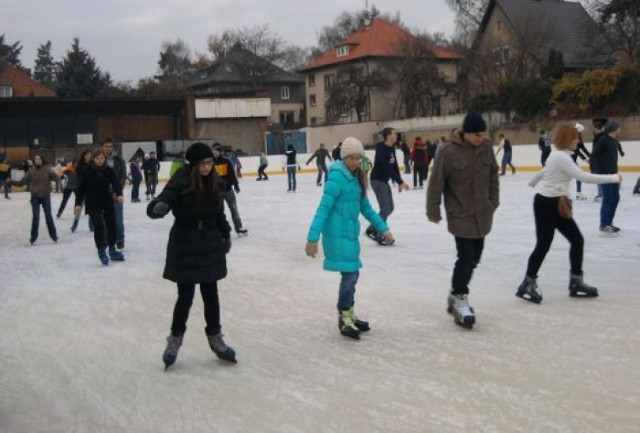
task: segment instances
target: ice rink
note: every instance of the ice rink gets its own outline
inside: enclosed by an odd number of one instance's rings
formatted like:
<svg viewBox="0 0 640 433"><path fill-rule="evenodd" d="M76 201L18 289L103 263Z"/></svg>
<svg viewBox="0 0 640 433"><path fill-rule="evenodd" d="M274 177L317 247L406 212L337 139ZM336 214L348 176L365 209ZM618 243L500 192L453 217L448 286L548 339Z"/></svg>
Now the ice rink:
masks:
<svg viewBox="0 0 640 433"><path fill-rule="evenodd" d="M29 247L31 213L28 193L14 193L11 200L0 199L0 433L162 432L639 432L640 420L640 198L630 195L639 173L625 173L615 224L623 229L619 238L598 237L599 203L594 203L595 185L583 185L591 200L574 203L575 215L585 238L585 281L599 288L599 299L568 298L568 243L558 233L537 280L546 298L537 306L514 297L535 241L532 210L533 191L526 185L533 173L501 176L501 203L480 264L471 283L470 301L478 317L472 332L456 326L444 310L456 248L445 226L426 222L424 189L394 194L396 209L388 221L398 243L386 248L361 237L363 263L355 300L359 316L371 322L372 330L356 342L339 335L335 308L339 274L323 271L322 260L304 256L306 234L322 192L311 173L298 175L298 193L286 194L286 176L274 176L266 183L243 177L237 203L249 237L235 238L228 260L229 276L220 283L223 333L238 355L237 366L217 361L205 339L202 301L197 292L184 342L175 365L165 372L162 357L176 295L175 284L162 279L168 233L174 217L151 221L146 215L146 203L130 203L130 189L125 190L126 262L101 266L85 218L76 234L71 234L72 204L56 222L60 243L50 241L42 216L39 241ZM55 214L62 194L52 194Z"/></svg>

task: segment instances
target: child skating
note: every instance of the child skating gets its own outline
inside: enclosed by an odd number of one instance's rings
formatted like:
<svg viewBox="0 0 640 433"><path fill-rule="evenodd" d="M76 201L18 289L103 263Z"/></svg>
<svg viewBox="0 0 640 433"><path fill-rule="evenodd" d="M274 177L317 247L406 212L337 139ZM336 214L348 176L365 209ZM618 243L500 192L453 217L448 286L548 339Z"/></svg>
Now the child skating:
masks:
<svg viewBox="0 0 640 433"><path fill-rule="evenodd" d="M385 240L389 245L395 241L385 221L372 208L366 196L366 176L360 166L364 153L364 148L360 140L350 137L342 141L341 158L330 166L328 180L325 185L322 197L309 231L305 251L308 256L315 257L318 252L318 244L321 234L325 258L324 269L342 273L337 306L339 318L338 323L341 334L358 340L360 332L370 330L368 322L359 320L354 312L354 300L355 288L361 267L359 237L360 230L359 215L361 214L374 226L378 233L382 233Z"/></svg>

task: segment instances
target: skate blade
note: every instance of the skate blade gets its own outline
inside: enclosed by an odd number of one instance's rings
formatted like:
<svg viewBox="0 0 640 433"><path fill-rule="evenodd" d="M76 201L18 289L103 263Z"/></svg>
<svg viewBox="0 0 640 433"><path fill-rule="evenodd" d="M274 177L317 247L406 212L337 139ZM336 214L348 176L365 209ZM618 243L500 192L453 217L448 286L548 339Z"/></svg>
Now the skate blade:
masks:
<svg viewBox="0 0 640 433"><path fill-rule="evenodd" d="M536 304L540 304L542 301L542 299L534 299L529 295L523 295L516 293L515 296L526 301Z"/></svg>
<svg viewBox="0 0 640 433"><path fill-rule="evenodd" d="M594 298L599 297L599 294L597 293L593 294L574 292L570 292L569 296L575 298Z"/></svg>

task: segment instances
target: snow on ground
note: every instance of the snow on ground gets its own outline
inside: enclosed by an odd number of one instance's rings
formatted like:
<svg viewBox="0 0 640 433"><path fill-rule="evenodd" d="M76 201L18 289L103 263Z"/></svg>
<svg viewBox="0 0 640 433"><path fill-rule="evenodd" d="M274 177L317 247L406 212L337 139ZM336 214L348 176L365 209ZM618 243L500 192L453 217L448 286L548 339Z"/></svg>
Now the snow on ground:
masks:
<svg viewBox="0 0 640 433"><path fill-rule="evenodd" d="M398 244L383 248L362 237L364 265L356 296L358 314L371 322L372 331L355 342L339 335L335 307L339 274L322 271L322 259L308 259L303 252L307 230L321 194L312 174L299 175L298 193L286 194L285 176L272 176L268 183L244 178L238 206L250 236L233 239L228 278L221 282L223 329L228 343L237 350L239 363L232 366L214 358L205 339L202 301L196 297L185 339L176 364L166 373L161 360L176 294L175 284L161 278L171 217L152 221L145 216L145 203L125 203L126 262L101 266L84 216L79 232L71 235L72 208L56 221L61 241L56 245L49 238L42 218L38 243L32 248L28 243L31 214L27 194L13 194L10 202L0 197L0 432L18 432L431 432L468 431L495 432L640 432L640 333L638 329L640 258L640 197L630 196L638 173L626 173L615 223L622 228L622 236L611 239L598 237L599 203L575 202L575 214L586 240L585 263L586 281L600 289L601 298L589 300L568 298L568 243L558 234L538 279L545 298L541 306L527 303L513 296L534 243L531 189L525 186L532 173L501 176L501 204L480 265L471 284L471 302L479 319L472 332L454 325L444 306L455 256L454 242L444 226L426 222L424 189L395 195L396 209L389 222ZM53 194L53 205L56 210L62 195ZM583 189L592 196L596 186L586 185Z"/></svg>

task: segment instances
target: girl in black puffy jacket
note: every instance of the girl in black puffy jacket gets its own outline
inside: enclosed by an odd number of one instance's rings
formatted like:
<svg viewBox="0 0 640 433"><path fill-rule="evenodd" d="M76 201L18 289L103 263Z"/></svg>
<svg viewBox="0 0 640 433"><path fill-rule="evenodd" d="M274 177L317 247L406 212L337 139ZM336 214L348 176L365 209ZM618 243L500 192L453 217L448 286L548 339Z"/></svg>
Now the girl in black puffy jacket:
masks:
<svg viewBox="0 0 640 433"><path fill-rule="evenodd" d="M152 218L161 218L172 210L175 220L169 235L166 261L163 277L177 283L178 297L174 308L171 333L167 338L167 346L163 356L166 369L175 362L186 329L186 325L195 290L195 285L199 284L204 304L206 326L205 331L211 350L221 359L235 363L235 351L224 343L222 339L217 281L227 276L226 255L230 248L230 227L225 216L223 206L223 194L219 187L220 179L213 168L213 154L210 147L202 143L196 142L186 152L187 165L174 174L159 196L150 202L147 209L148 216Z"/></svg>

